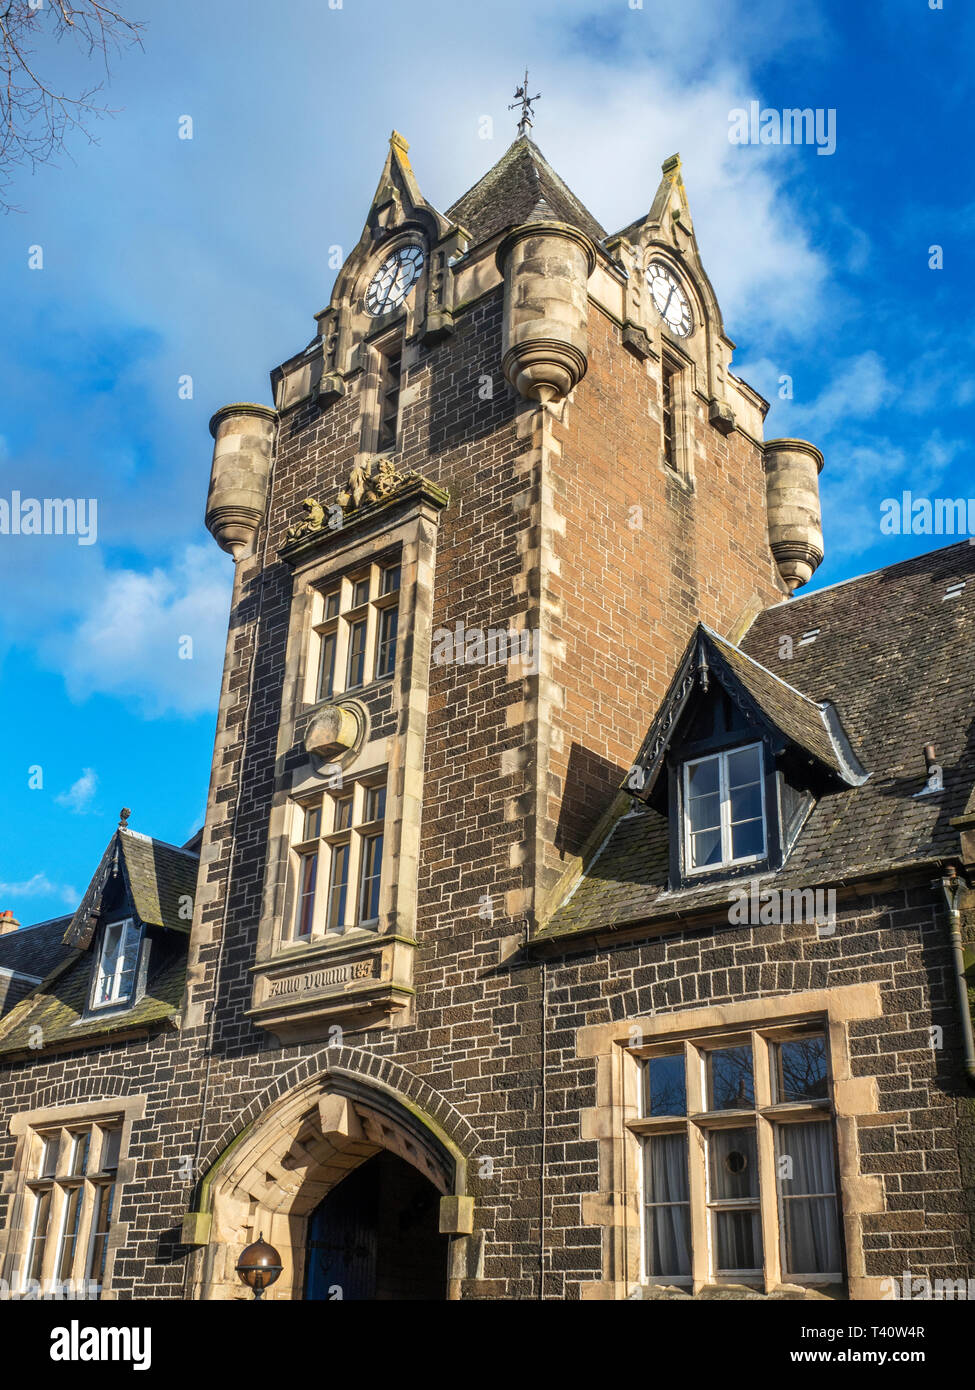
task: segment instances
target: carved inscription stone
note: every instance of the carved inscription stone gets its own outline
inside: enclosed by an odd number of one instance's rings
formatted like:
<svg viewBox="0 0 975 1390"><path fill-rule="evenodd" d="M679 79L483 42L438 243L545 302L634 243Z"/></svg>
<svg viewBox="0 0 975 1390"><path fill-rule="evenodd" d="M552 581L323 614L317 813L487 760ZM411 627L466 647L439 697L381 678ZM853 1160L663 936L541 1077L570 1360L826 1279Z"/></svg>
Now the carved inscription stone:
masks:
<svg viewBox="0 0 975 1390"><path fill-rule="evenodd" d="M352 983L359 980L376 978L378 960L366 960L313 970L269 981L268 999L306 993L337 985Z"/></svg>

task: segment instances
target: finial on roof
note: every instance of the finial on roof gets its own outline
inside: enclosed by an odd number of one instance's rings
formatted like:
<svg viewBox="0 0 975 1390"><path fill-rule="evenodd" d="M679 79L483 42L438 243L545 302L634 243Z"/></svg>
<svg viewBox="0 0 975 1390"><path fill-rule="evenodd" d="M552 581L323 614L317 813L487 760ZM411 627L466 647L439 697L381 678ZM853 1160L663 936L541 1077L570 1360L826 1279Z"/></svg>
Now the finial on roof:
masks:
<svg viewBox="0 0 975 1390"><path fill-rule="evenodd" d="M117 829L124 829L128 828L127 823L132 811L129 808L123 807L120 812L120 817Z"/></svg>
<svg viewBox="0 0 975 1390"><path fill-rule="evenodd" d="M521 106L521 115L518 125L518 133L519 137L527 135L528 131L532 126L532 104L540 98L541 94L537 94L533 97L528 97L528 70L526 66L523 86L517 87L514 95L516 100L508 106L509 111Z"/></svg>

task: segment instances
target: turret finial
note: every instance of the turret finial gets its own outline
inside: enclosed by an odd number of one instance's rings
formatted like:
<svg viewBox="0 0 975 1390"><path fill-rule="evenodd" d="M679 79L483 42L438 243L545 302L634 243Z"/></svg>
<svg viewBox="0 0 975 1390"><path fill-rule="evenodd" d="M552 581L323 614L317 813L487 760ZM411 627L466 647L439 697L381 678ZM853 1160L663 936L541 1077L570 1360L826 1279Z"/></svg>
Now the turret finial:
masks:
<svg viewBox="0 0 975 1390"><path fill-rule="evenodd" d="M528 97L528 70L526 66L523 85L517 88L514 94L516 100L508 106L509 111L521 107L521 115L518 125L518 133L519 137L527 135L532 126L532 104L541 98L540 92L533 97Z"/></svg>

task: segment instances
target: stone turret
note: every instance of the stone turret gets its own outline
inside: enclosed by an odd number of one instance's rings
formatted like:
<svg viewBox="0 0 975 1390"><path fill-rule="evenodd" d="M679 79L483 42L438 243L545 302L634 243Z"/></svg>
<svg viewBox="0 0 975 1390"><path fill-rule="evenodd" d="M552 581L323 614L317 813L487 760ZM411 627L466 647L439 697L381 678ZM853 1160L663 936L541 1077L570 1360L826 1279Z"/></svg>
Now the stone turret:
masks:
<svg viewBox="0 0 975 1390"><path fill-rule="evenodd" d="M584 376L588 363L588 280L595 266L596 254L592 241L583 231L562 222L534 222L517 227L504 238L497 251L497 264L504 277L503 370L506 378L523 397L543 401L564 398Z"/></svg>
<svg viewBox="0 0 975 1390"><path fill-rule="evenodd" d="M782 578L792 591L809 581L824 556L818 476L823 467L823 456L816 447L804 440L785 438L767 441L764 446L769 534L770 546Z"/></svg>
<svg viewBox="0 0 975 1390"><path fill-rule="evenodd" d="M220 547L233 555L235 560L252 542L264 515L277 418L276 413L268 407L249 403L236 403L224 407L215 413L210 422L210 430L215 442L205 522Z"/></svg>

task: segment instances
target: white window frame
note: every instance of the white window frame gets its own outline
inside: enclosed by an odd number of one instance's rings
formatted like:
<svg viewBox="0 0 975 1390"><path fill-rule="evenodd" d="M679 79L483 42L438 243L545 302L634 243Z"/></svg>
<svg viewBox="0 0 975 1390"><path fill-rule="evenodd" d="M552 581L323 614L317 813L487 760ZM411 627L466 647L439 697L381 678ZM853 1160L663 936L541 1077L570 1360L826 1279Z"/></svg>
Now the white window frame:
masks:
<svg viewBox="0 0 975 1390"><path fill-rule="evenodd" d="M131 917L108 923L102 929L102 937L95 969L90 1004L90 1010L103 1010L122 1007L133 1002L138 991L140 963L144 940L144 926L137 919ZM100 985L103 973L103 965L110 932L117 929L121 932L121 945L112 982L112 991L109 999L99 999ZM124 975L126 958L125 947L129 928L136 930L135 963L131 978L131 988L125 996L119 993Z"/></svg>
<svg viewBox="0 0 975 1390"><path fill-rule="evenodd" d="M746 743L684 761L682 768L682 838L684 875L697 876L764 860L768 853L768 826L765 790L765 757L763 742ZM735 858L731 856L731 819L727 764L728 757L753 748L759 751L760 768L759 783L761 804L762 850L755 854ZM689 775L692 768L710 760L718 760L719 778L718 790L720 813L721 859L717 862L699 866L692 865L692 830L690 816L690 804Z"/></svg>

